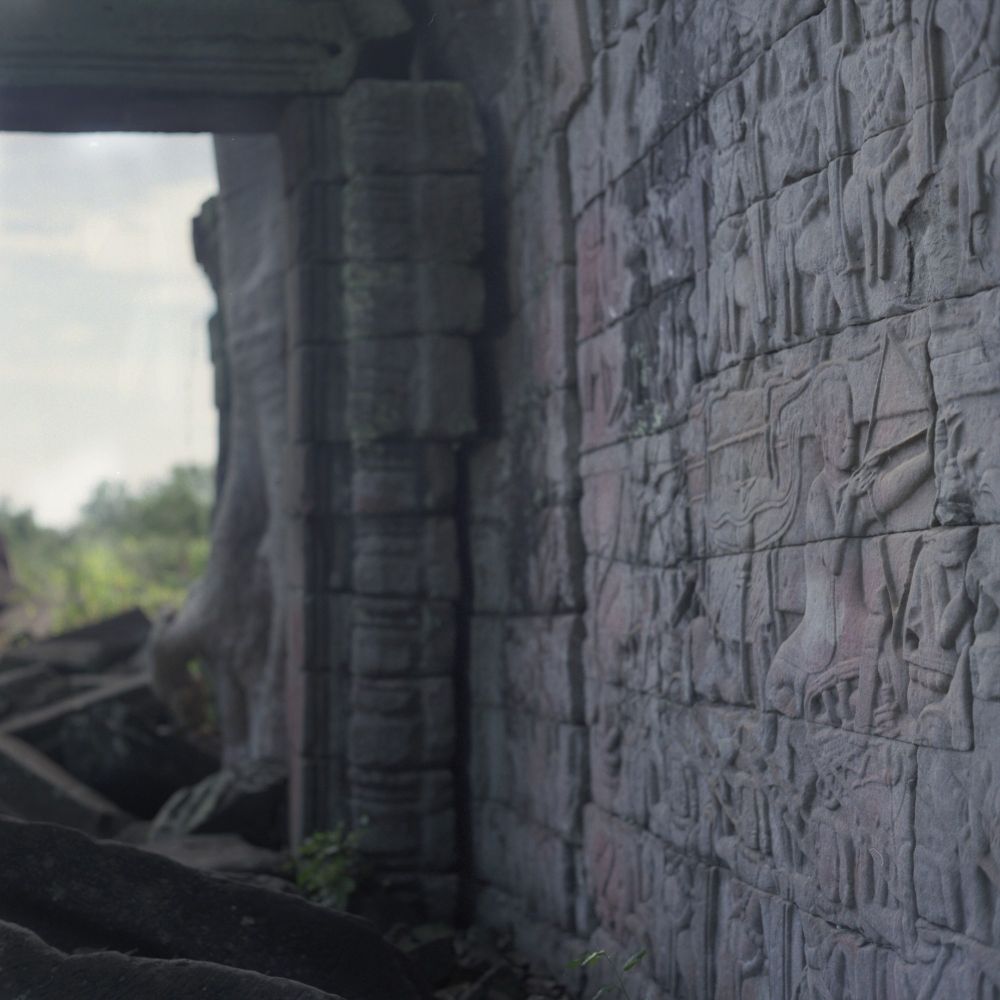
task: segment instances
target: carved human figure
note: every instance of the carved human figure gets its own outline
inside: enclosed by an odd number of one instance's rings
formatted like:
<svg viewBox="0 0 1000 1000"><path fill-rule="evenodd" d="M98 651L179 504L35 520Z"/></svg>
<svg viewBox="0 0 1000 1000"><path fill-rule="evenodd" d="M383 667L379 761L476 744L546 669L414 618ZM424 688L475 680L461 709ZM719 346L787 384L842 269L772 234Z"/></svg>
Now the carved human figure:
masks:
<svg viewBox="0 0 1000 1000"><path fill-rule="evenodd" d="M757 205L744 219L727 221L720 226L714 248L714 260L709 273L709 314L705 360L711 371L717 366L753 356L767 348L767 334L765 321L767 314L767 298L763 251L764 238L762 232L751 233L751 228L760 217Z"/></svg>
<svg viewBox="0 0 1000 1000"><path fill-rule="evenodd" d="M948 89L952 95L946 122L948 155L957 185L960 258L964 264L984 269L996 267L990 257L996 252L990 241L997 239L997 228L1000 223L1000 201L996 194L1000 178L1000 142L997 137L1000 124L1000 76L994 71L1000 52L998 37L1000 11L996 4L964 0L940 0L933 7L936 21L950 45L950 57L945 59L934 53L927 52L927 76L936 81L945 65L952 71ZM932 92L927 96L938 103L942 95ZM928 114L932 114L934 105L929 103ZM933 65L939 58L942 66Z"/></svg>
<svg viewBox="0 0 1000 1000"><path fill-rule="evenodd" d="M911 150L912 126L904 125L913 107L913 31L907 14L908 0L854 0L861 36L856 45L845 40L831 55L832 102L831 149L843 153L853 139L843 118L843 109L852 102L858 109L863 141L854 157L850 177L839 163L830 166L831 208L843 216L839 254L844 268L859 258L863 263L865 283L870 287L890 279L899 263L898 243L901 224L930 173L930 164Z"/></svg>
<svg viewBox="0 0 1000 1000"><path fill-rule="evenodd" d="M700 818L698 776L694 766L682 754L678 746L674 743L666 745L663 753L654 751L655 764L651 762L647 775L650 785L648 799L648 805L652 822L658 832L679 848L690 850L698 848L698 826Z"/></svg>
<svg viewBox="0 0 1000 1000"><path fill-rule="evenodd" d="M894 466L888 463L892 448L873 451L859 461L852 393L845 368L832 362L817 373L811 389L824 465L811 485L805 509L809 539L805 553L805 609L802 621L777 650L766 679L766 705L792 717L802 715L807 696L822 700L817 716L837 726L854 711L849 697L860 673L870 612L866 604L861 541L866 531L912 495L931 473L931 458L928 449Z"/></svg>
<svg viewBox="0 0 1000 1000"><path fill-rule="evenodd" d="M971 747L971 717L969 677L969 661L973 619L976 609L969 597L966 586L966 568L976 543L976 529L963 528L932 533L924 537L912 573L902 636L902 653L908 676L906 706L917 727L915 736L920 741L961 750Z"/></svg>
<svg viewBox="0 0 1000 1000"><path fill-rule="evenodd" d="M918 799L918 840L914 853L914 873L921 912L933 926L944 927L984 942L996 942L1000 912L997 905L1000 889L1000 802L995 764L988 759L971 755L929 755L922 766L921 785L934 792Z"/></svg>
<svg viewBox="0 0 1000 1000"><path fill-rule="evenodd" d="M761 130L771 154L777 161L773 166L769 164L768 175L781 190L795 178L820 168L827 127L826 118L827 111L823 92L817 85L820 73L812 32L804 31L799 34L796 44L782 46L779 52L773 50L770 65L770 85L771 99L765 104L761 114Z"/></svg>
<svg viewBox="0 0 1000 1000"><path fill-rule="evenodd" d="M720 969L720 988L717 996L739 1000L768 1000L771 996L769 984L769 967L763 911L759 895L738 882L734 882L732 892L732 908L725 926L724 966Z"/></svg>
<svg viewBox="0 0 1000 1000"><path fill-rule="evenodd" d="M973 623L974 638L970 650L970 660L973 690L977 697L990 700L1000 700L1000 526L993 524L981 527L978 532L976 549L968 564L966 576L966 585L969 596L975 607L975 615Z"/></svg>
<svg viewBox="0 0 1000 1000"><path fill-rule="evenodd" d="M952 402L940 408L937 416L935 430L935 476L937 495L936 515L941 524L967 524L973 521L973 506L971 487L978 450L965 445L966 427L961 407Z"/></svg>
<svg viewBox="0 0 1000 1000"><path fill-rule="evenodd" d="M827 773L819 773L816 777L815 796L810 817L811 852L814 859L818 888L834 907L852 909L856 903L856 862L857 846L854 841L850 818L842 804L843 792L842 788L843 776L832 769Z"/></svg>

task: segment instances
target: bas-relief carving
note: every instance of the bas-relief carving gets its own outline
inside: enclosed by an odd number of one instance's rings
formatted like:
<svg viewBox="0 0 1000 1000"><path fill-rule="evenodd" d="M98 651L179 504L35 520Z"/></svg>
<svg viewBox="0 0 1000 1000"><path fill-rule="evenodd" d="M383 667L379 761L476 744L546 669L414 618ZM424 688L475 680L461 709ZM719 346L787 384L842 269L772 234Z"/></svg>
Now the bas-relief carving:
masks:
<svg viewBox="0 0 1000 1000"><path fill-rule="evenodd" d="M994 4L963 0L942 0L927 6L927 30L937 43L928 50L928 100L940 101L939 89L947 88L952 95L945 119L946 146L938 161L951 193L951 204L958 204L954 228L961 271L987 273L994 282L999 277L995 251L1000 225L1000 202L996 194L1000 171L1000 76L996 70L1000 59L1000 14ZM941 108L937 103L928 114L940 118Z"/></svg>
<svg viewBox="0 0 1000 1000"><path fill-rule="evenodd" d="M758 354L922 302L990 286L1000 275L996 255L990 252L1000 224L1000 202L994 194L1000 174L1000 72L996 69L999 28L993 5L982 3L857 3L839 0L789 33L710 99L707 112L712 138L712 235L709 265L699 275L691 312L699 331L699 360L703 372L712 372Z"/></svg>
<svg viewBox="0 0 1000 1000"><path fill-rule="evenodd" d="M972 627L977 612L985 627L990 605L979 598L977 590L994 586L979 557L975 529L941 531L933 528L935 443L942 435L942 417L935 419L927 360L928 334L924 317L889 322L834 342L845 350L811 366L793 359L776 372L761 365L724 385L718 379L692 410L686 441L688 492L696 548L706 556L691 572L697 583L685 611L684 672L696 697L757 707L828 725L956 749L971 747L971 692L986 696L991 681L979 678ZM985 529L979 546L989 546L990 530Z"/></svg>
<svg viewBox="0 0 1000 1000"><path fill-rule="evenodd" d="M736 915L716 932L718 997L998 997L997 955L989 949L1000 937L1000 848L993 850L995 776L970 749L1000 690L1000 526L1000 463L994 441L1000 387L994 295L990 292L953 309L945 305L788 352L701 385L683 436L690 534L699 557L661 576L622 567L594 574L595 619L620 639L598 659L612 666L605 677L630 691L590 693L594 802L652 832L672 849L735 873L749 886L727 903ZM631 451L635 474L626 543L661 559L689 535L651 530L665 518L640 440ZM780 896L800 942L773 959L764 944L772 918L759 891ZM727 732L705 702L749 707L750 714ZM917 802L917 748L921 745L922 779L931 795Z"/></svg>
<svg viewBox="0 0 1000 1000"><path fill-rule="evenodd" d="M638 227L652 240L686 237L686 321L672 301L660 328L638 307L616 345L606 340L580 368L595 449L629 436L616 533L588 563L587 693L593 803L588 843L602 845L593 891L599 923L620 940L654 934L652 954L673 955L676 941L707 941L714 968L690 970L664 956L654 972L670 996L829 998L1000 998L1000 777L995 764L1000 711L1000 298L1000 235L1000 7L983 0L836 0L754 47L766 32L753 16L710 47L720 66L704 77L726 82L698 113L708 129L690 151L691 168L650 196ZM644 880L670 886L671 901L645 906ZM657 871L681 858L675 882ZM644 260L668 260L669 252L651 247Z"/></svg>
<svg viewBox="0 0 1000 1000"><path fill-rule="evenodd" d="M816 735L798 723L746 723L728 732L708 721L700 747L674 745L674 749L699 754L702 799L685 798L685 811L712 831L714 855L699 857L691 843L683 848L661 833L638 833L636 827L592 806L587 811L585 852L594 914L613 943L648 947L657 981L673 996L732 998L830 998L994 997L999 967L995 955L965 932L946 931L919 912L913 889L913 836L915 751L883 743L839 746L829 733ZM934 887L921 868L930 858L950 885L949 854L917 850L917 886ZM965 863L966 878L987 878L970 857Z"/></svg>

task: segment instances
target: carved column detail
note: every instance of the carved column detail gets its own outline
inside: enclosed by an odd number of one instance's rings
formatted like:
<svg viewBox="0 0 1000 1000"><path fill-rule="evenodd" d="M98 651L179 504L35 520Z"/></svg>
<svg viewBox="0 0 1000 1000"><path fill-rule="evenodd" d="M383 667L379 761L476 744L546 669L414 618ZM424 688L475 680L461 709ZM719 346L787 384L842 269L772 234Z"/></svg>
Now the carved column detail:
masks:
<svg viewBox="0 0 1000 1000"><path fill-rule="evenodd" d="M482 249L481 140L470 101L460 85L358 80L338 102L299 102L286 117L286 141L301 157L289 152L290 235L297 263L289 277L293 316L289 356L299 391L293 394L291 424L298 427L291 503L295 578L301 613L291 627L303 640L292 688L304 720L295 749L303 762L296 797L300 831L370 818L366 847L387 880L402 894L418 893L441 915L451 910L457 881L454 808L456 608L461 583L455 512L457 448L476 431L471 337L481 326L483 293L478 261Z"/></svg>

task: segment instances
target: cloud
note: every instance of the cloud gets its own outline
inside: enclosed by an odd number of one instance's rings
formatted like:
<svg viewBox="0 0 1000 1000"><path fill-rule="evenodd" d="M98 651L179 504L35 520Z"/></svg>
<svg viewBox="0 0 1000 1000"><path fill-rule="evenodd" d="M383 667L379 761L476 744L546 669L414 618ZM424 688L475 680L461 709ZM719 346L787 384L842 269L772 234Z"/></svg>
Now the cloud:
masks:
<svg viewBox="0 0 1000 1000"><path fill-rule="evenodd" d="M100 478L115 475L134 485L181 461L211 461L214 454L215 419L204 322L215 305L209 286L193 259L189 221L218 185L208 136L62 136L0 135L0 328L5 361L0 368L0 417L6 432L0 439L0 493L35 507L43 519L66 521Z"/></svg>
<svg viewBox="0 0 1000 1000"><path fill-rule="evenodd" d="M145 275L152 281L161 284L182 277L188 285L193 262L191 220L210 193L204 180L153 187L144 200L127 204L81 204L55 218L41 217L34 221L21 215L28 210L21 206L12 218L3 218L0 233L0 253L8 268L29 262L52 269L75 265L101 272L132 276Z"/></svg>
<svg viewBox="0 0 1000 1000"><path fill-rule="evenodd" d="M33 509L38 520L54 527L66 527L73 523L80 508L89 498L96 483L106 480L122 479L125 463L121 450L111 441L90 444L86 449L63 454L38 467L24 484L22 492L23 501Z"/></svg>

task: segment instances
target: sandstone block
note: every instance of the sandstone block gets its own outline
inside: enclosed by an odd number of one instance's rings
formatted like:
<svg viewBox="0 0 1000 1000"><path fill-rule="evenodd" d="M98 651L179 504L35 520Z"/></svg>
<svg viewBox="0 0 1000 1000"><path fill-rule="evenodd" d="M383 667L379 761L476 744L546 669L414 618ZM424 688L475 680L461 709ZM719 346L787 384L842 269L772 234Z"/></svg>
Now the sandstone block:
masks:
<svg viewBox="0 0 1000 1000"><path fill-rule="evenodd" d="M360 443L398 436L458 440L471 433L476 426L472 395L473 383L471 348L465 339L453 337L427 337L418 339L397 339L389 350L386 343L374 339L351 343L348 359L347 413L353 439Z"/></svg>
<svg viewBox="0 0 1000 1000"><path fill-rule="evenodd" d="M290 979L347 997L418 997L420 992L410 981L405 962L366 922L314 906L293 896L257 889L204 874L144 851L119 845L96 843L83 835L59 827L0 820L0 879L5 879L0 898L0 920L22 922L54 947L127 950L139 958L169 954L175 957ZM341 950L342 960L331 961L331 951Z"/></svg>
<svg viewBox="0 0 1000 1000"><path fill-rule="evenodd" d="M208 963L135 957L108 951L89 954L67 954L45 944L41 938L14 924L2 923L0 927L0 987L7 996L31 997L35 1000L60 1000L86 989L86 995L114 1000L125 1000L129 997L141 996L147 1000L169 1000L180 995L193 996L199 993L210 995L217 1000L335 1000L332 994L305 986L301 983Z"/></svg>
<svg viewBox="0 0 1000 1000"><path fill-rule="evenodd" d="M430 602L370 597L357 597L352 601L351 638L351 671L357 677L423 677L450 674L455 653L455 612L452 602Z"/></svg>
<svg viewBox="0 0 1000 1000"><path fill-rule="evenodd" d="M450 510L453 505L457 471L455 451L447 444L417 444L394 442L380 442L367 445L360 445L354 449L354 472L351 483L354 512L360 515L387 515Z"/></svg>
<svg viewBox="0 0 1000 1000"><path fill-rule="evenodd" d="M483 327L485 294L481 269L466 264L421 260L406 261L348 262L343 269L346 335L353 337L393 337L416 334L467 334L479 332Z"/></svg>
<svg viewBox="0 0 1000 1000"><path fill-rule="evenodd" d="M503 676L504 702L510 709L522 709L528 713L563 722L578 723L583 721L583 671L581 655L584 629L583 620L579 615L561 615L549 617L521 617L509 619L504 630L504 671Z"/></svg>
<svg viewBox="0 0 1000 1000"><path fill-rule="evenodd" d="M501 805L490 803L478 807L474 819L477 843L481 845L477 860L477 876L485 882L495 885L518 897L530 917L565 928L572 928L576 899L574 849L556 834Z"/></svg>
<svg viewBox="0 0 1000 1000"><path fill-rule="evenodd" d="M362 518L355 522L353 581L358 593L368 596L401 597L425 597L436 600L457 598L460 584L456 534L453 519L445 517Z"/></svg>
<svg viewBox="0 0 1000 1000"><path fill-rule="evenodd" d="M464 87L456 83L359 80L352 85L340 108L341 132L347 171L352 175L467 171L478 166L486 151L473 100Z"/></svg>
<svg viewBox="0 0 1000 1000"><path fill-rule="evenodd" d="M293 262L285 275L285 296L287 304L287 343L291 351L301 345L330 342L344 338L350 328L345 311L344 299L347 294L342 264L334 263Z"/></svg>
<svg viewBox="0 0 1000 1000"><path fill-rule="evenodd" d="M365 176L352 178L343 191L342 225L345 256L353 260L370 261L395 261L418 260L465 263L475 260L481 251L483 238L482 223L483 215L481 181L475 176L428 175L413 178L401 176ZM336 199L330 198L331 211Z"/></svg>
<svg viewBox="0 0 1000 1000"><path fill-rule="evenodd" d="M447 767L453 758L455 746L454 687L450 676L412 679L355 678L352 685L348 746L348 760L353 767L378 769Z"/></svg>

